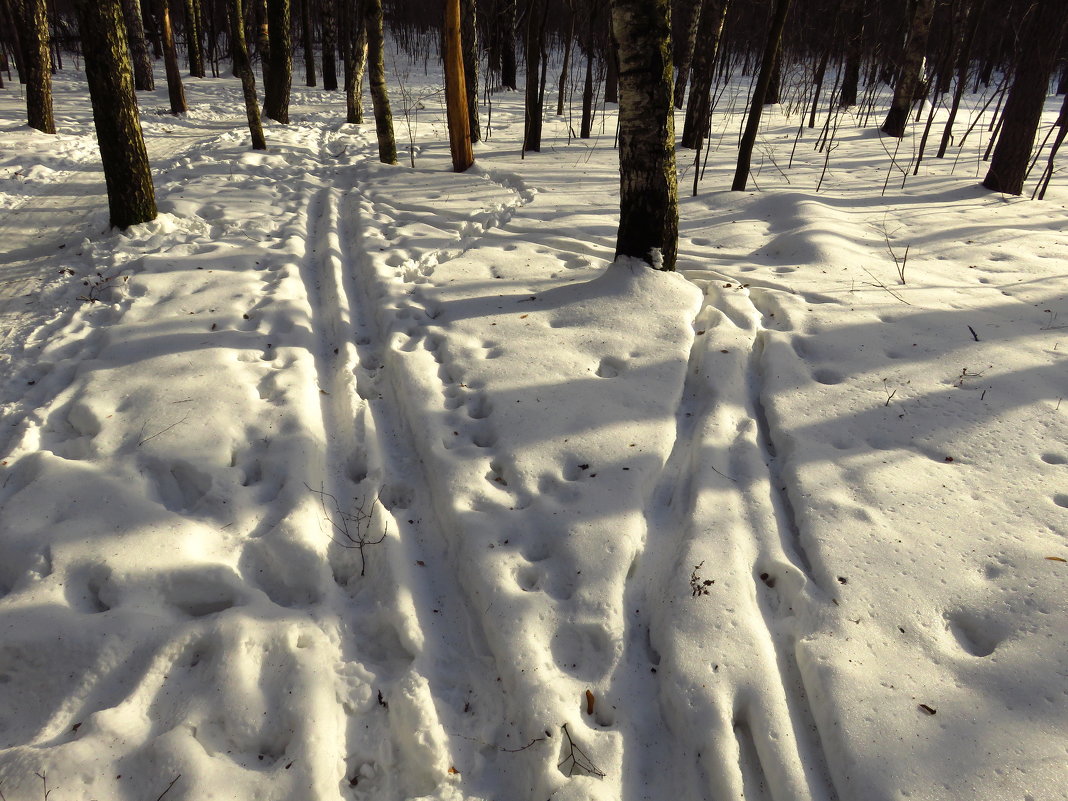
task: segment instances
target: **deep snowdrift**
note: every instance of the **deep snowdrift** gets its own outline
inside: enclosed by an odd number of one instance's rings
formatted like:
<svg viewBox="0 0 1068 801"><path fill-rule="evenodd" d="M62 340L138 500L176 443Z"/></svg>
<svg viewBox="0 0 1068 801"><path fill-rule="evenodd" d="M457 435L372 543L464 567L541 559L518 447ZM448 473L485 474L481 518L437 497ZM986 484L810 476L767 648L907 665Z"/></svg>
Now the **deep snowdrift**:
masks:
<svg viewBox="0 0 1068 801"><path fill-rule="evenodd" d="M492 133L469 174L451 174L434 87L408 86L416 168L377 164L372 126L345 126L337 93L298 91L293 125L268 127L268 153L250 152L234 80L188 82L194 113L176 122L157 112L163 94L145 98L146 135L157 153L160 218L124 233L108 232L80 75L60 78L60 137L46 137L21 126L20 98L4 89L0 138L0 231L9 275L0 460L0 788L6 799L260 799L884 799L1068 799L1068 601L1064 588L1068 527L1068 302L1066 190L1055 186L1044 203L994 196L976 186L974 142L956 162L929 160L901 186L905 160L845 115L826 172L812 131L793 150L798 116L771 115L754 164L758 192L726 193L739 117L720 114L701 195L682 200L680 275L611 260L616 222L612 108L597 140L568 141L566 120L549 119L545 151L519 158L520 97L495 94ZM690 185L692 155L680 150L680 185Z"/></svg>

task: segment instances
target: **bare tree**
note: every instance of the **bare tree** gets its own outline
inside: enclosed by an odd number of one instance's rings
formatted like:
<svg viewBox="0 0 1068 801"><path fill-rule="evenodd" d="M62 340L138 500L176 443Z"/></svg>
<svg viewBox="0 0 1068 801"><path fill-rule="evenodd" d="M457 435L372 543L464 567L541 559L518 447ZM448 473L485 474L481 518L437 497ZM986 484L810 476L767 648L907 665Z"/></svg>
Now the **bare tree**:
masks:
<svg viewBox="0 0 1068 801"><path fill-rule="evenodd" d="M292 71L291 14L290 0L268 0L267 4L269 49L269 68L265 77L264 116L284 124L288 124Z"/></svg>
<svg viewBox="0 0 1068 801"><path fill-rule="evenodd" d="M384 58L384 28L382 0L363 0L366 14L367 42L367 55L370 91L375 118L380 160L387 164L397 164L397 151L393 125L391 108L386 84Z"/></svg>
<svg viewBox="0 0 1068 801"><path fill-rule="evenodd" d="M45 0L16 0L15 16L19 24L19 38L21 42L26 83L28 125L47 134L56 133L53 109L51 85L51 67L48 22Z"/></svg>
<svg viewBox="0 0 1068 801"><path fill-rule="evenodd" d="M77 14L98 142L107 185L111 225L122 228L154 219L157 213L149 164L140 124L122 10L119 0L74 0Z"/></svg>
<svg viewBox="0 0 1068 801"><path fill-rule="evenodd" d="M674 152L673 93L670 39L669 0L612 0L612 26L618 44L619 70L620 219L615 256L633 256L664 270L674 270L677 252L678 224L677 180Z"/></svg>
<svg viewBox="0 0 1068 801"><path fill-rule="evenodd" d="M901 72L896 85L893 101L881 129L884 133L897 138L903 138L910 110L915 100L917 89L921 83L927 43L936 0L918 0L912 20L909 34L905 49Z"/></svg>
<svg viewBox="0 0 1068 801"><path fill-rule="evenodd" d="M171 113L175 115L185 113L188 109L185 97L174 39L169 6L169 0L157 0L157 6L160 22L160 34L164 57Z"/></svg>
<svg viewBox="0 0 1068 801"><path fill-rule="evenodd" d="M262 127L254 77L245 38L242 0L231 0L228 8L232 47L235 71L241 81L253 149L260 150L266 149L266 143Z"/></svg>
<svg viewBox="0 0 1068 801"><path fill-rule="evenodd" d="M461 41L461 0L445 0L445 21L443 42L444 48L444 64L446 84L446 108L453 165L455 172L462 172L470 167L474 161L469 124L470 119L467 107L467 96L464 72L463 49Z"/></svg>
<svg viewBox="0 0 1068 801"><path fill-rule="evenodd" d="M127 34L130 45L134 73L135 89L145 91L154 90L155 86L154 81L152 61L149 52L143 24L141 5L139 0L122 0L122 6Z"/></svg>
<svg viewBox="0 0 1068 801"><path fill-rule="evenodd" d="M364 16L356 10L356 0L341 0L341 32L347 116L346 121L353 124L363 122L362 96L362 85L366 62L367 42L367 29Z"/></svg>

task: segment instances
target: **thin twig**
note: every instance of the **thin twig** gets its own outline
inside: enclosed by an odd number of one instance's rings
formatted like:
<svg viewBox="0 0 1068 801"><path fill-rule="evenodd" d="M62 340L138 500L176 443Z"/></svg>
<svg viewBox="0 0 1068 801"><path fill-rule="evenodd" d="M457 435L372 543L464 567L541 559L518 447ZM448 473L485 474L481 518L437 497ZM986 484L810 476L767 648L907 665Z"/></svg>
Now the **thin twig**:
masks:
<svg viewBox="0 0 1068 801"><path fill-rule="evenodd" d="M158 797L156 801L160 801L181 777L181 774L178 774L170 783L164 791Z"/></svg>
<svg viewBox="0 0 1068 801"><path fill-rule="evenodd" d="M148 437L144 437L144 432L147 425L147 420L142 426L137 447L139 447L147 442L164 434L188 420L189 416L189 415L156 433Z"/></svg>

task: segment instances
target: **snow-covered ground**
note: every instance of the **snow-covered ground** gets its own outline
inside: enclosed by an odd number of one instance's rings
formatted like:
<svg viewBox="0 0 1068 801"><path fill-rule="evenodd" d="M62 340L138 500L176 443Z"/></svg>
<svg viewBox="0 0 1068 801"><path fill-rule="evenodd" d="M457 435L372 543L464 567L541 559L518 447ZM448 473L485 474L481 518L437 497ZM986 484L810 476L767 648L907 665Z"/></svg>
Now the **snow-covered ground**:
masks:
<svg viewBox="0 0 1068 801"><path fill-rule="evenodd" d="M189 118L167 117L164 88L141 99L161 213L154 223L110 232L85 91L76 72L57 76L58 137L28 130L17 85L0 91L0 232L5 330L0 365L0 785L5 800L143 799L501 799L829 801L1068 799L1068 187L1057 179L1044 202L998 196L979 188L987 129L977 125L961 153L909 170L917 130L898 149L844 113L828 159L790 104L768 111L749 193L728 192L741 116L722 99L700 195L689 197L694 154L680 150L680 274L612 260L616 220L615 113L609 106L593 141L568 140L567 120L548 116L544 151L520 158L521 94L493 93L492 127L467 175L450 173L439 95L418 64L393 88L402 166L378 164L373 125L344 125L342 95L295 87L292 125L268 125L269 152L251 152L236 80L188 80Z"/></svg>

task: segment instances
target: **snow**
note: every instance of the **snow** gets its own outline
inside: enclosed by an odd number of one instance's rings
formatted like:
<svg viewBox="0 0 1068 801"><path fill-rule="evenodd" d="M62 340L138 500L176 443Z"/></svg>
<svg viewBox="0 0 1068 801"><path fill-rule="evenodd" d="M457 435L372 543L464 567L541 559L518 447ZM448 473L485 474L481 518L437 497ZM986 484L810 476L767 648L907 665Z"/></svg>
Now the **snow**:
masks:
<svg viewBox="0 0 1068 801"><path fill-rule="evenodd" d="M4 272L0 377L0 789L7 800L58 799L490 799L1047 799L1068 799L1068 597L1063 589L1068 556L1068 338L1068 192L1055 181L1044 202L998 196L979 188L982 125L956 159L927 158L911 176L912 131L898 152L846 113L828 157L789 104L767 112L748 193L727 192L740 113L719 110L701 194L681 199L679 274L613 258L618 180L611 106L592 141L568 140L566 119L547 116L544 152L520 154L521 94L495 92L491 132L470 172L453 174L434 80L409 69L395 98L402 167L378 164L373 125L345 125L340 94L295 88L292 125L267 124L268 152L251 152L235 79L187 80L191 114L170 118L164 88L141 97L161 216L125 232L110 231L82 75L57 75L57 137L27 129L17 86L0 96L0 246ZM692 184L693 153L679 150L680 188Z"/></svg>

